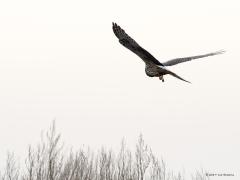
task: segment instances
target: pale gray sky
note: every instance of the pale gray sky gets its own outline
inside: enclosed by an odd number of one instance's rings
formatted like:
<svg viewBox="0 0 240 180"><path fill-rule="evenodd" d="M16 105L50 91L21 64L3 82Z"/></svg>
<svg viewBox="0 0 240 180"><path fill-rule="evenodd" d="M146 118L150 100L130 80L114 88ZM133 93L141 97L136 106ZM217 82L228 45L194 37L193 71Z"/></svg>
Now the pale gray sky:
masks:
<svg viewBox="0 0 240 180"><path fill-rule="evenodd" d="M58 129L61 133L66 144L78 147L84 144L98 149L101 145L117 149L123 136L131 147L135 145L138 134L143 133L144 138L154 152L165 159L168 165L174 169L185 169L187 173L199 168L203 168L215 173L234 173L236 177L230 177L231 180L239 179L240 167L239 116L240 98L239 72L240 60L239 49L240 45L239 0L215 0L149 1L129 0L113 1L108 0L96 1L77 1L45 0L39 1L21 0L0 1L0 118L1 122L0 131L0 160L4 159L7 150L15 151L20 155L26 151L28 144L38 142L41 130L48 128L54 118ZM228 53L183 64L170 68L178 74L193 83L188 84L167 75L164 84L156 78L150 78L145 75L143 62L135 55L120 45L112 32L111 25L112 21L116 22L141 45L161 61L173 58L200 54L223 49Z"/></svg>

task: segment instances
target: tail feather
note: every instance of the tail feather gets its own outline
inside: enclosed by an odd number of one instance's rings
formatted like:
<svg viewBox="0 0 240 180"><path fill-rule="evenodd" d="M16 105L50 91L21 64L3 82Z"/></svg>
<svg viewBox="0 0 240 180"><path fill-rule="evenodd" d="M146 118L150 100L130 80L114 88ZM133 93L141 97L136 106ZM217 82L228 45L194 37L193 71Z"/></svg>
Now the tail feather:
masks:
<svg viewBox="0 0 240 180"><path fill-rule="evenodd" d="M169 74L179 79L188 83L192 83L186 80L174 73L170 71Z"/></svg>

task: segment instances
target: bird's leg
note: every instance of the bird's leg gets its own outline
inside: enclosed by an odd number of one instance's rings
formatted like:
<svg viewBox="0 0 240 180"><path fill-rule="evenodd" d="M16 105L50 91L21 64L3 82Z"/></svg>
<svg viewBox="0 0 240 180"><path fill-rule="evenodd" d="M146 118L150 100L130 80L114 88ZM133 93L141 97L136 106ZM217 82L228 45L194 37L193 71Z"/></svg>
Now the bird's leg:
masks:
<svg viewBox="0 0 240 180"><path fill-rule="evenodd" d="M162 80L163 83L164 81L163 75L158 77L160 78L158 79Z"/></svg>

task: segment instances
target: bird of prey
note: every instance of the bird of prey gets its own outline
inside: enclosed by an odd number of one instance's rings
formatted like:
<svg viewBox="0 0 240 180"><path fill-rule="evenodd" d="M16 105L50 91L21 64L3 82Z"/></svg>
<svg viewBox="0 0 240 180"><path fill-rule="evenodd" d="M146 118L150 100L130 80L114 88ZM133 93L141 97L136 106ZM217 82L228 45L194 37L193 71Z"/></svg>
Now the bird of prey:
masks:
<svg viewBox="0 0 240 180"><path fill-rule="evenodd" d="M163 76L168 74L173 76L183 81L190 83L190 82L184 79L173 72L166 68L167 66L171 66L188 61L190 61L194 59L203 58L209 56L211 56L221 54L225 52L226 51L222 50L219 51L206 54L188 57L178 58L170 60L167 61L162 63L160 62L152 55L146 50L143 48L132 38L118 25L116 23L112 23L112 28L114 33L119 40L120 43L125 47L133 52L141 58L145 63L145 72L148 76L153 77L157 77L164 82L164 80Z"/></svg>

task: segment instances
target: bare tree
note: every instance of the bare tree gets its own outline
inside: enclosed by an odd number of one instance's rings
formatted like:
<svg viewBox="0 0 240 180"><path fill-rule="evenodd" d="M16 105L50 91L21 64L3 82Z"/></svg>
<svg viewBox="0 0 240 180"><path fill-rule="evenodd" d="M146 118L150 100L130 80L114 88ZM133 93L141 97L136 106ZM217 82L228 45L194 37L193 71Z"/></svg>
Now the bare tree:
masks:
<svg viewBox="0 0 240 180"><path fill-rule="evenodd" d="M29 145L28 151L28 155L25 161L25 172L22 176L22 179L27 180L54 180L58 179L62 170L63 156L61 152L63 146L59 143L60 139L60 134L57 134L56 131L55 126L55 122L53 122L53 123L49 130L46 134L46 136L43 136L40 143L38 144L36 149L35 149L30 146Z"/></svg>
<svg viewBox="0 0 240 180"><path fill-rule="evenodd" d="M145 180L184 180L185 178L183 173L174 173L166 168L166 164L161 158L160 160L154 155L149 147L145 143L141 134L139 137L136 146L135 152L132 152L128 149L124 140L122 140L120 151L117 154L110 150L103 148L96 153L88 148L88 149L81 148L77 151L69 150L71 151L64 151L64 149L60 134L56 132L55 123L54 121L49 130L43 134L40 143L35 147L29 146L26 159L25 160L25 165L20 169L13 153L8 153L5 168L1 176L0 173L0 180ZM198 171L192 176L192 180L210 180L205 174L204 171Z"/></svg>
<svg viewBox="0 0 240 180"><path fill-rule="evenodd" d="M5 168L4 173L1 179L4 180L18 180L19 178L19 167L16 162L15 158L14 153L12 153L8 152L7 155L6 164Z"/></svg>
<svg viewBox="0 0 240 180"><path fill-rule="evenodd" d="M192 180L209 180L210 179L209 176L207 176L205 171L202 169L200 171L196 171L194 175L192 175Z"/></svg>
<svg viewBox="0 0 240 180"><path fill-rule="evenodd" d="M137 176L138 180L142 180L144 179L144 175L150 163L150 150L146 144L145 143L143 139L142 134L140 134L137 145L136 146L136 150L135 154L136 160L136 166Z"/></svg>
<svg viewBox="0 0 240 180"><path fill-rule="evenodd" d="M159 159L155 157L155 156L151 151L151 160L150 171L149 169L150 173L150 179L153 180L165 180L167 179L166 168L165 162L163 160L159 160Z"/></svg>
<svg viewBox="0 0 240 180"><path fill-rule="evenodd" d="M57 134L56 131L55 126L55 122L53 122L53 124L50 130L47 134L47 148L46 146L47 154L47 166L48 164L47 171L47 180L53 180L58 179L59 176L61 171L62 165L63 157L61 154L62 146L59 146L60 134Z"/></svg>

